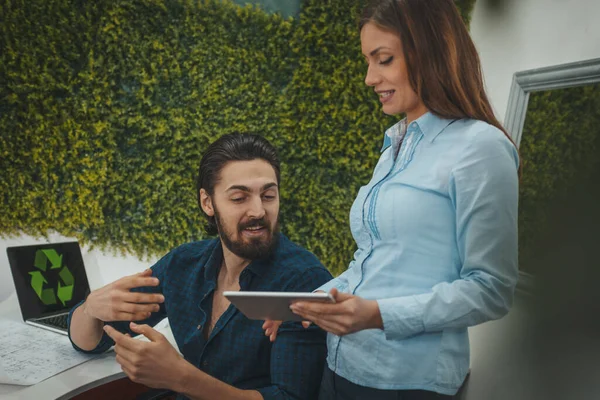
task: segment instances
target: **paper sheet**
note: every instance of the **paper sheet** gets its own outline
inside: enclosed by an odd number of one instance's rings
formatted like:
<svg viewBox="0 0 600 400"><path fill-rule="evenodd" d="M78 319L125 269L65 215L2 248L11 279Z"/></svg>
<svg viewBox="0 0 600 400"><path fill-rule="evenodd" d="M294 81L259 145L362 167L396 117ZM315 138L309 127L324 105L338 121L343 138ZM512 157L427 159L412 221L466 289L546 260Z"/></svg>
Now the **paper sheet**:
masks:
<svg viewBox="0 0 600 400"><path fill-rule="evenodd" d="M35 384L72 367L89 360L95 356L77 352L72 346L67 336L10 320L0 319L0 383L4 384L27 385Z"/></svg>

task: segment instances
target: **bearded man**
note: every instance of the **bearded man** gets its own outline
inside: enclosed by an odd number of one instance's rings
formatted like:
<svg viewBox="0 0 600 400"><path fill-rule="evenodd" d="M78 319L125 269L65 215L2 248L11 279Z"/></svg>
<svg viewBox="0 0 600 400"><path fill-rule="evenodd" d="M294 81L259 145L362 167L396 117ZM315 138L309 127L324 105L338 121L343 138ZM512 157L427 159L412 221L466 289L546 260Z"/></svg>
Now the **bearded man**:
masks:
<svg viewBox="0 0 600 400"><path fill-rule="evenodd" d="M279 207L280 165L276 150L267 140L257 135L228 134L221 137L211 144L201 160L197 183L198 203L208 222L208 233L218 235L215 239L190 243L177 247L144 272L123 278L90 293L86 300L74 307L69 318L69 336L76 350L92 353L104 352L114 344L116 360L130 379L151 387L168 389L178 393L178 398L209 399L312 399L317 396L326 354L325 333L314 325L305 330L299 322L285 322L279 330L277 342L273 343L263 334L262 321L249 320L221 294L230 290L310 292L330 280L332 276L313 254L290 241L279 231ZM182 355L153 326L167 316L173 335ZM134 340L131 336L142 334L150 341Z"/></svg>

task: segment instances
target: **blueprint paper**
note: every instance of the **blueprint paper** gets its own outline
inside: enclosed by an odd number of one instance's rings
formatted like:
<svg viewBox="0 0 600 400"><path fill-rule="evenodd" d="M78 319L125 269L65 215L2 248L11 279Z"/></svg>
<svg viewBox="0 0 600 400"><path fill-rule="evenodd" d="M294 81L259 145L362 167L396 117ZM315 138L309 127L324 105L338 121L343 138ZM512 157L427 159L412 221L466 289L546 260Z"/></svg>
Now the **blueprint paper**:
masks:
<svg viewBox="0 0 600 400"><path fill-rule="evenodd" d="M96 355L87 355L76 351L72 346L67 336L10 320L0 319L0 384L32 385L93 358Z"/></svg>

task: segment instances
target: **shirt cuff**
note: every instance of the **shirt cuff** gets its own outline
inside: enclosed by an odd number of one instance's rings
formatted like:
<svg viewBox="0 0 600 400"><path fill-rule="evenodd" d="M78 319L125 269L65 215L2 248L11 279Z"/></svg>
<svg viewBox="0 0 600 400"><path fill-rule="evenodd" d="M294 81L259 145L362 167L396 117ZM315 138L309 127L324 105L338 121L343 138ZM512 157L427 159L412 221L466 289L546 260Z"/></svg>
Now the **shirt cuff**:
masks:
<svg viewBox="0 0 600 400"><path fill-rule="evenodd" d="M338 279L333 279L328 282L313 291L313 292L322 291L329 293L331 289L335 287L339 292L346 292L347 290L347 284L343 282Z"/></svg>
<svg viewBox="0 0 600 400"><path fill-rule="evenodd" d="M425 329L422 316L423 314L423 308L414 295L405 297L384 299L377 300L383 324L383 330L387 340L400 340L424 332Z"/></svg>
<svg viewBox="0 0 600 400"><path fill-rule="evenodd" d="M86 350L82 349L74 343L71 337L71 320L75 310L83 304L85 300L79 303L71 309L68 315L67 324L67 329L68 337L74 349L80 352L87 354L97 354L102 353L109 349L113 344L112 340L104 331L100 341L94 349L90 350Z"/></svg>

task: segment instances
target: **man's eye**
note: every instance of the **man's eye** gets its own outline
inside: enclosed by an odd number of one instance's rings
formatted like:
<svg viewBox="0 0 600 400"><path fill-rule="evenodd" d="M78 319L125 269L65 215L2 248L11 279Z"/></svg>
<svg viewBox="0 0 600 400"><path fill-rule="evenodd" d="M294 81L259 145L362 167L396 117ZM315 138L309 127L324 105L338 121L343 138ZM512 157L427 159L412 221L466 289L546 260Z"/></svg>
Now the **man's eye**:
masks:
<svg viewBox="0 0 600 400"><path fill-rule="evenodd" d="M266 195L262 197L266 200L269 200L270 201L275 199L277 197L273 195Z"/></svg>
<svg viewBox="0 0 600 400"><path fill-rule="evenodd" d="M380 64L385 65L390 64L392 62L393 58L393 56L390 56L390 57L384 60L380 61Z"/></svg>
<svg viewBox="0 0 600 400"><path fill-rule="evenodd" d="M238 197L236 198L232 198L231 201L235 203L239 203L243 201L245 199L242 197Z"/></svg>

